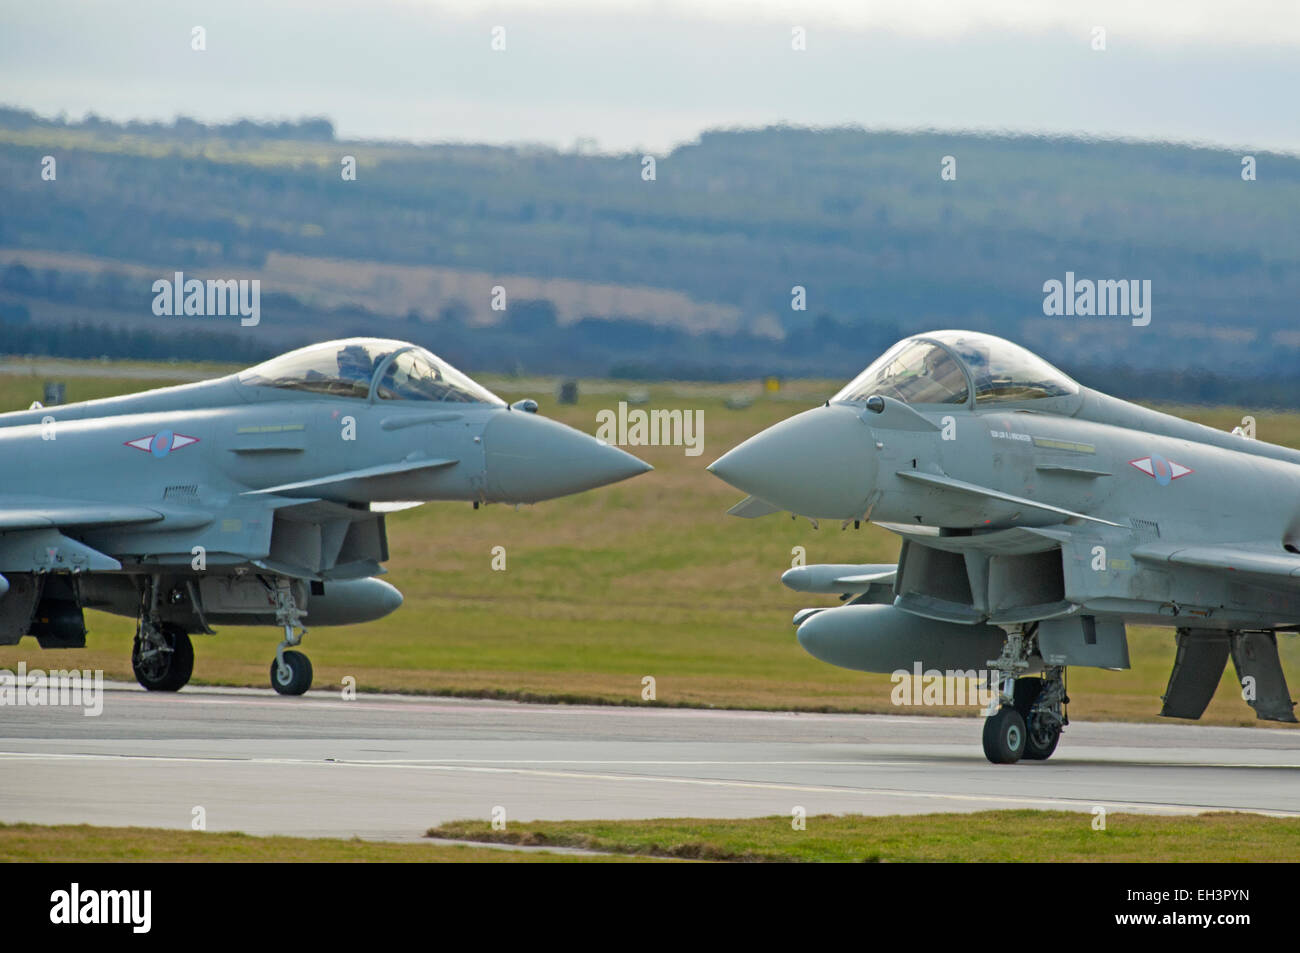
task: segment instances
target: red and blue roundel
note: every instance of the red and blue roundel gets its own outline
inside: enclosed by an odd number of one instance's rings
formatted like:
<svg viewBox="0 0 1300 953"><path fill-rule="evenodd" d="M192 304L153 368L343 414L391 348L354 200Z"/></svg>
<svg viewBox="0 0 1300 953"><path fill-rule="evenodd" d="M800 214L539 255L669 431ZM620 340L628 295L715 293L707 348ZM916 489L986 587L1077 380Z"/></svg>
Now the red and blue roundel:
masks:
<svg viewBox="0 0 1300 953"><path fill-rule="evenodd" d="M149 453L158 459L166 456L172 451L199 442L199 438L176 433L169 430L166 430L127 442L124 445Z"/></svg>
<svg viewBox="0 0 1300 953"><path fill-rule="evenodd" d="M1130 461L1130 464L1155 479L1158 485L1167 486L1171 481L1194 472L1192 469L1156 454L1150 456Z"/></svg>

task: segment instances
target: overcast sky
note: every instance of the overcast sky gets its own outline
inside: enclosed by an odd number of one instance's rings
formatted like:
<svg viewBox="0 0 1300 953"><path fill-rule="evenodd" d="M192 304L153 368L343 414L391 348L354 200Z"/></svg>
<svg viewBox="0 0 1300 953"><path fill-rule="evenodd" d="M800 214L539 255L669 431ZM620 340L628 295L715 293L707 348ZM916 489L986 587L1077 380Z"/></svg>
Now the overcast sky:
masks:
<svg viewBox="0 0 1300 953"><path fill-rule="evenodd" d="M578 138L595 139L602 151L665 150L709 128L773 123L1023 131L1192 141L1300 152L1300 1L1280 0L984 0L974 3L933 0L809 0L801 4L731 0L515 0L499 3L410 0L128 0L112 3L72 0L0 1L0 103L76 118L90 111L117 119L331 117L342 137L502 143L524 141L571 147ZM206 30L206 51L190 49L194 26ZM793 28L806 30L806 50L792 50ZM505 50L492 50L493 27L504 27ZM1105 51L1094 50L1095 27L1105 30Z"/></svg>

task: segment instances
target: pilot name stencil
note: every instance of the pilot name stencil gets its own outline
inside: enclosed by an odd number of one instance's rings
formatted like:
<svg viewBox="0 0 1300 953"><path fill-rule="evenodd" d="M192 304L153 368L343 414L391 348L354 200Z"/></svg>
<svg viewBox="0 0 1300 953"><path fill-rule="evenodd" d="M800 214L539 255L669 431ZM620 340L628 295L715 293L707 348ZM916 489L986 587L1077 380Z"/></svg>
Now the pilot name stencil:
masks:
<svg viewBox="0 0 1300 953"><path fill-rule="evenodd" d="M1033 439L1029 434L1000 430L990 430L990 435L995 438L1030 443Z"/></svg>

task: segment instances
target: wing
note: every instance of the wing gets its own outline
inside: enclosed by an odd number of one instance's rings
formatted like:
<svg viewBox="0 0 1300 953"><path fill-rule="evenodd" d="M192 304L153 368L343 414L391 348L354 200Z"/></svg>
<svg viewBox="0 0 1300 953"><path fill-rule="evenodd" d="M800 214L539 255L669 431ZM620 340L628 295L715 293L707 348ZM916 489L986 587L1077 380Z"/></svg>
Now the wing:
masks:
<svg viewBox="0 0 1300 953"><path fill-rule="evenodd" d="M279 496L346 500L367 498L367 485L387 477L425 470L434 470L455 465L459 462L455 459L424 459L376 466L333 474L315 479L279 485L245 492L244 496L272 495Z"/></svg>
<svg viewBox="0 0 1300 953"><path fill-rule="evenodd" d="M959 480L947 476L908 470L899 470L896 475L906 480L927 485L939 490L958 493L988 500L1049 513L1069 519L1081 520L1111 526L1120 525L1111 521L1047 504L1034 500ZM1099 471L1095 475L1101 475Z"/></svg>
<svg viewBox="0 0 1300 953"><path fill-rule="evenodd" d="M161 532L195 529L213 521L210 514L187 508L146 506L21 495L0 495L0 571L39 572L66 570L114 571L123 568L119 560L85 543L64 534L64 530L81 535L115 529Z"/></svg>
<svg viewBox="0 0 1300 953"><path fill-rule="evenodd" d="M100 503L92 501L78 501L28 496L4 495L0 497L0 532L9 532L57 527L94 527L158 522L164 519L164 512L148 507L135 505Z"/></svg>

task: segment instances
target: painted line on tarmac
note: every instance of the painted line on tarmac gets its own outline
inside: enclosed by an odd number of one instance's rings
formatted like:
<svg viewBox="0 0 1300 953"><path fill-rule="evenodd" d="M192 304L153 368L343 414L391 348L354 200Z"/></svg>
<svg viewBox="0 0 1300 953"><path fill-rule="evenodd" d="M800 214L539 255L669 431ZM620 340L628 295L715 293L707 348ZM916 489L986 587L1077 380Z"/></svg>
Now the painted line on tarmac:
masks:
<svg viewBox="0 0 1300 953"><path fill-rule="evenodd" d="M742 709L714 709L688 706L606 705L525 702L439 696L388 696L384 698L367 698L363 693L353 700L282 696L260 689L228 690L219 694L200 689L190 692L184 690L163 696L124 686L113 690L149 699L154 704L222 705L279 708L290 705L296 708L322 708L344 711L387 712L475 712L509 714L592 715L630 715L644 717L651 712L657 717L763 720L815 719L821 721L856 721L888 718L891 722L933 725L939 718L960 721L978 721L983 719L979 714L932 716L844 712L840 713Z"/></svg>
<svg viewBox="0 0 1300 953"><path fill-rule="evenodd" d="M279 759L263 757L241 757L198 756L181 760L280 763L341 763L397 766L446 765L615 765L640 766L796 766L891 767L902 768L947 766L951 761L900 755L884 760L831 760L821 759L771 760L554 758L550 759L483 758L347 758ZM1143 757L1092 757L1071 755L1055 758L1054 766L1098 766L1121 769L1134 767L1204 769L1300 770L1300 763L1274 762L1184 761L1169 757L1155 761L1138 748ZM161 760L181 757L142 753L128 754L93 752L44 752L0 751L0 758L135 758ZM963 756L968 753L966 746L917 744L910 747L941 747L957 749ZM34 740L65 741L70 744L96 742L101 739L55 739ZM173 739L132 739L132 743L173 742ZM983 766L983 760L970 755L959 759ZM33 740L20 737L2 737L0 741L12 742ZM197 739L205 743L219 743L232 739ZM880 748L880 745L860 743L862 747ZM314 743L328 743L329 739L312 739ZM712 742L688 742L692 744L708 744ZM273 740L257 738L254 742ZM577 743L599 744L593 741Z"/></svg>
<svg viewBox="0 0 1300 953"><path fill-rule="evenodd" d="M902 757L894 760L705 760L649 759L642 760L600 759L431 758L347 759L349 763L392 765L478 764L489 765L600 765L681 766L834 766L857 767L942 767L950 762ZM1112 767L1193 768L1231 769L1235 768L1300 770L1300 764L1277 763L1151 761L1120 761L1070 757L1057 759L1056 765L1103 765ZM964 760L980 763L973 755Z"/></svg>
<svg viewBox="0 0 1300 953"><path fill-rule="evenodd" d="M258 765L375 768L493 774L508 774L566 780L652 783L751 790L764 790L857 797L878 797L991 804L1046 805L1063 809L1089 812L1099 805L1113 811L1124 810L1193 815L1211 811L1232 811L1284 818L1300 817L1300 812L1213 804L1180 804L1167 802L1119 801L1104 799L963 794L923 791L798 784L794 783L586 772L439 763L390 762L273 758L210 758L159 756L80 754L29 754L0 751L0 760L137 762L224 765Z"/></svg>
<svg viewBox="0 0 1300 953"><path fill-rule="evenodd" d="M983 710L974 710L969 714L917 715L889 712L824 712L658 705L531 702L442 695L405 694L392 692L359 692L355 699L325 698L341 690L309 692L306 696L282 696L270 689L232 686L188 686L176 693L154 694L131 682L105 682L104 690L133 694L161 704L183 701L190 704L218 704L278 707L288 704L303 707L372 711L521 713L633 715L643 716L650 712L659 717L765 720L788 720L805 719L852 722L873 721L932 726L944 722L983 722ZM1096 721L1079 720L1077 724L1111 728L1125 726L1176 731L1229 731L1278 736L1295 729L1231 725L1171 725L1158 722Z"/></svg>

